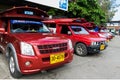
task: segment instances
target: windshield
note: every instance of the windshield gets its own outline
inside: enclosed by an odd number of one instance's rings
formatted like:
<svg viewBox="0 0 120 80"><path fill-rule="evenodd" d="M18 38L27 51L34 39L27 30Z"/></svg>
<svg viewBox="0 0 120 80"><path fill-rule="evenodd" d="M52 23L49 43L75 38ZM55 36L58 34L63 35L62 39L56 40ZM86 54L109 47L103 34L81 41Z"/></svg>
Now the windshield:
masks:
<svg viewBox="0 0 120 80"><path fill-rule="evenodd" d="M74 32L76 34L90 34L85 30L86 29L81 26L71 26L71 28Z"/></svg>
<svg viewBox="0 0 120 80"><path fill-rule="evenodd" d="M27 33L32 32L38 32L42 33L51 32L49 30L42 22L36 21L22 20L11 20L10 23L11 23L11 27L9 28L11 28L11 32L14 33L18 33L29 32Z"/></svg>
<svg viewBox="0 0 120 80"><path fill-rule="evenodd" d="M95 32L95 30L91 27L87 27L87 29L91 32Z"/></svg>

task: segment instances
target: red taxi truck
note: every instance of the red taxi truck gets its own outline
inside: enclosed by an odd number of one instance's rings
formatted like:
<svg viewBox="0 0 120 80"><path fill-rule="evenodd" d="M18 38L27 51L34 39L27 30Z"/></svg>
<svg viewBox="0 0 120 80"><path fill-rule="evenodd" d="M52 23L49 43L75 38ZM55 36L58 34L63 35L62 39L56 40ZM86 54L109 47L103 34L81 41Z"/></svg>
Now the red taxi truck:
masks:
<svg viewBox="0 0 120 80"><path fill-rule="evenodd" d="M60 19L51 19L43 21L49 28L50 29L52 29L53 33L56 34L61 34L68 38L70 38L72 41L75 53L80 56L84 56L88 54L89 53L95 53L99 52L103 50L107 47L106 39L105 38L101 38L97 36L90 34L83 26L78 19L72 18L62 18Z"/></svg>
<svg viewBox="0 0 120 80"><path fill-rule="evenodd" d="M45 17L48 17L48 15L43 11L39 9L25 6L27 7L14 7L5 11L0 13L0 51L6 55L9 65L8 64L10 73L14 78L18 78L22 76L22 74L31 74L39 71L51 69L64 64L67 63L71 62L73 58L73 49L71 40L63 36L54 34L49 31L49 30L41 21L45 19Z"/></svg>
<svg viewBox="0 0 120 80"><path fill-rule="evenodd" d="M112 34L113 33L108 32L106 28L102 28L98 27L98 31L95 31L95 24L92 22L86 22L81 24L85 25L84 26L89 32L90 33L97 36L104 38L108 39L107 40L108 43L109 41L110 40L114 37Z"/></svg>

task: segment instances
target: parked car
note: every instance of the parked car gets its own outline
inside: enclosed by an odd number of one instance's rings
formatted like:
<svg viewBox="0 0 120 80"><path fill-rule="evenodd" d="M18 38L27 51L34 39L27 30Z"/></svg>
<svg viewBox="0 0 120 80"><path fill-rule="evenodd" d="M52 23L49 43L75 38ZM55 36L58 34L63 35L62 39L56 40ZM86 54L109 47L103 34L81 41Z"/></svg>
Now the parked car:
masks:
<svg viewBox="0 0 120 80"><path fill-rule="evenodd" d="M108 39L106 40L111 40L114 36L115 35L111 35L113 34L107 31L109 30L105 29L100 29L99 33L103 35Z"/></svg>
<svg viewBox="0 0 120 80"><path fill-rule="evenodd" d="M109 32L105 29L99 28L98 26L98 31L95 31L95 24L92 22L86 22L81 24L83 24L83 25L89 32L90 33L97 36L102 38L106 38L107 40L108 43L114 36Z"/></svg>
<svg viewBox="0 0 120 80"><path fill-rule="evenodd" d="M18 78L22 76L22 74L31 74L39 71L46 70L50 69L55 68L64 64L71 62L73 58L73 49L71 40L60 35L54 34L50 32L50 31L41 21L45 19L45 17L48 17L48 15L43 11L42 10L30 7L14 7L14 8L6 10L6 11L0 13L0 51L5 54L8 60L10 73L14 78Z"/></svg>
<svg viewBox="0 0 120 80"><path fill-rule="evenodd" d="M85 56L89 53L97 53L105 49L106 49L107 45L106 39L105 38L101 38L97 36L90 34L83 26L76 18L60 18L58 19L53 19L42 21L50 28L48 29L52 29L55 35L56 34L61 34L66 37L71 39L72 41L75 53L80 56Z"/></svg>

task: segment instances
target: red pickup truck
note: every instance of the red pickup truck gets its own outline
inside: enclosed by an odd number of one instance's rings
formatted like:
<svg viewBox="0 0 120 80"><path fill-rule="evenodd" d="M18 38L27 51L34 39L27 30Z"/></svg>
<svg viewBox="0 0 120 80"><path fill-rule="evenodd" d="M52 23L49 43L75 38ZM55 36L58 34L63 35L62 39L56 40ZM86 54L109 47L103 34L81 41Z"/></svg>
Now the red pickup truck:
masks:
<svg viewBox="0 0 120 80"><path fill-rule="evenodd" d="M45 17L48 17L48 15L43 11L39 9L25 6L27 7L16 7L12 8L0 13L0 51L6 55L9 65L10 74L15 78L18 78L22 76L22 74L29 74L34 73L39 71L51 69L64 64L71 62L73 58L73 48L71 40L63 36L54 34L50 32L50 31L41 21L45 19Z"/></svg>
<svg viewBox="0 0 120 80"><path fill-rule="evenodd" d="M75 53L80 56L84 56L88 54L89 53L95 53L99 52L103 50L107 47L107 43L105 38L101 38L97 36L90 34L83 26L78 19L72 18L61 18L57 19L51 19L43 21L49 28L50 29L52 29L53 33L57 34L61 34L65 36L66 37L71 39L73 44Z"/></svg>
<svg viewBox="0 0 120 80"><path fill-rule="evenodd" d="M110 39L111 40L114 36L113 37L112 33L108 32L106 28L99 28L98 26L98 31L95 31L94 29L94 25L96 25L92 22L86 22L81 24L83 24L83 25L89 32L90 33L97 36L104 38L108 39L107 40L108 43Z"/></svg>

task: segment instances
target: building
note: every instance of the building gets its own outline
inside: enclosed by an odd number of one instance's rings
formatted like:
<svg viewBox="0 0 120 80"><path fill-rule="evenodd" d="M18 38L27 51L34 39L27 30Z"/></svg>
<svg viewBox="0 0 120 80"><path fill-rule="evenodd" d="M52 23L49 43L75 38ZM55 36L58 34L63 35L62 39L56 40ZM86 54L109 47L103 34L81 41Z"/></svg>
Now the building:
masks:
<svg viewBox="0 0 120 80"><path fill-rule="evenodd" d="M114 32L118 34L120 33L120 20L118 21L111 21L107 23L107 29L111 30L110 31L110 32Z"/></svg>
<svg viewBox="0 0 120 80"><path fill-rule="evenodd" d="M51 8L43 5L42 5L34 3L28 1L22 0L0 0L0 11L2 11L6 9L11 8L15 6L17 7L18 6L27 6L25 5L32 7L36 7L41 9L45 11L46 11L50 9Z"/></svg>

